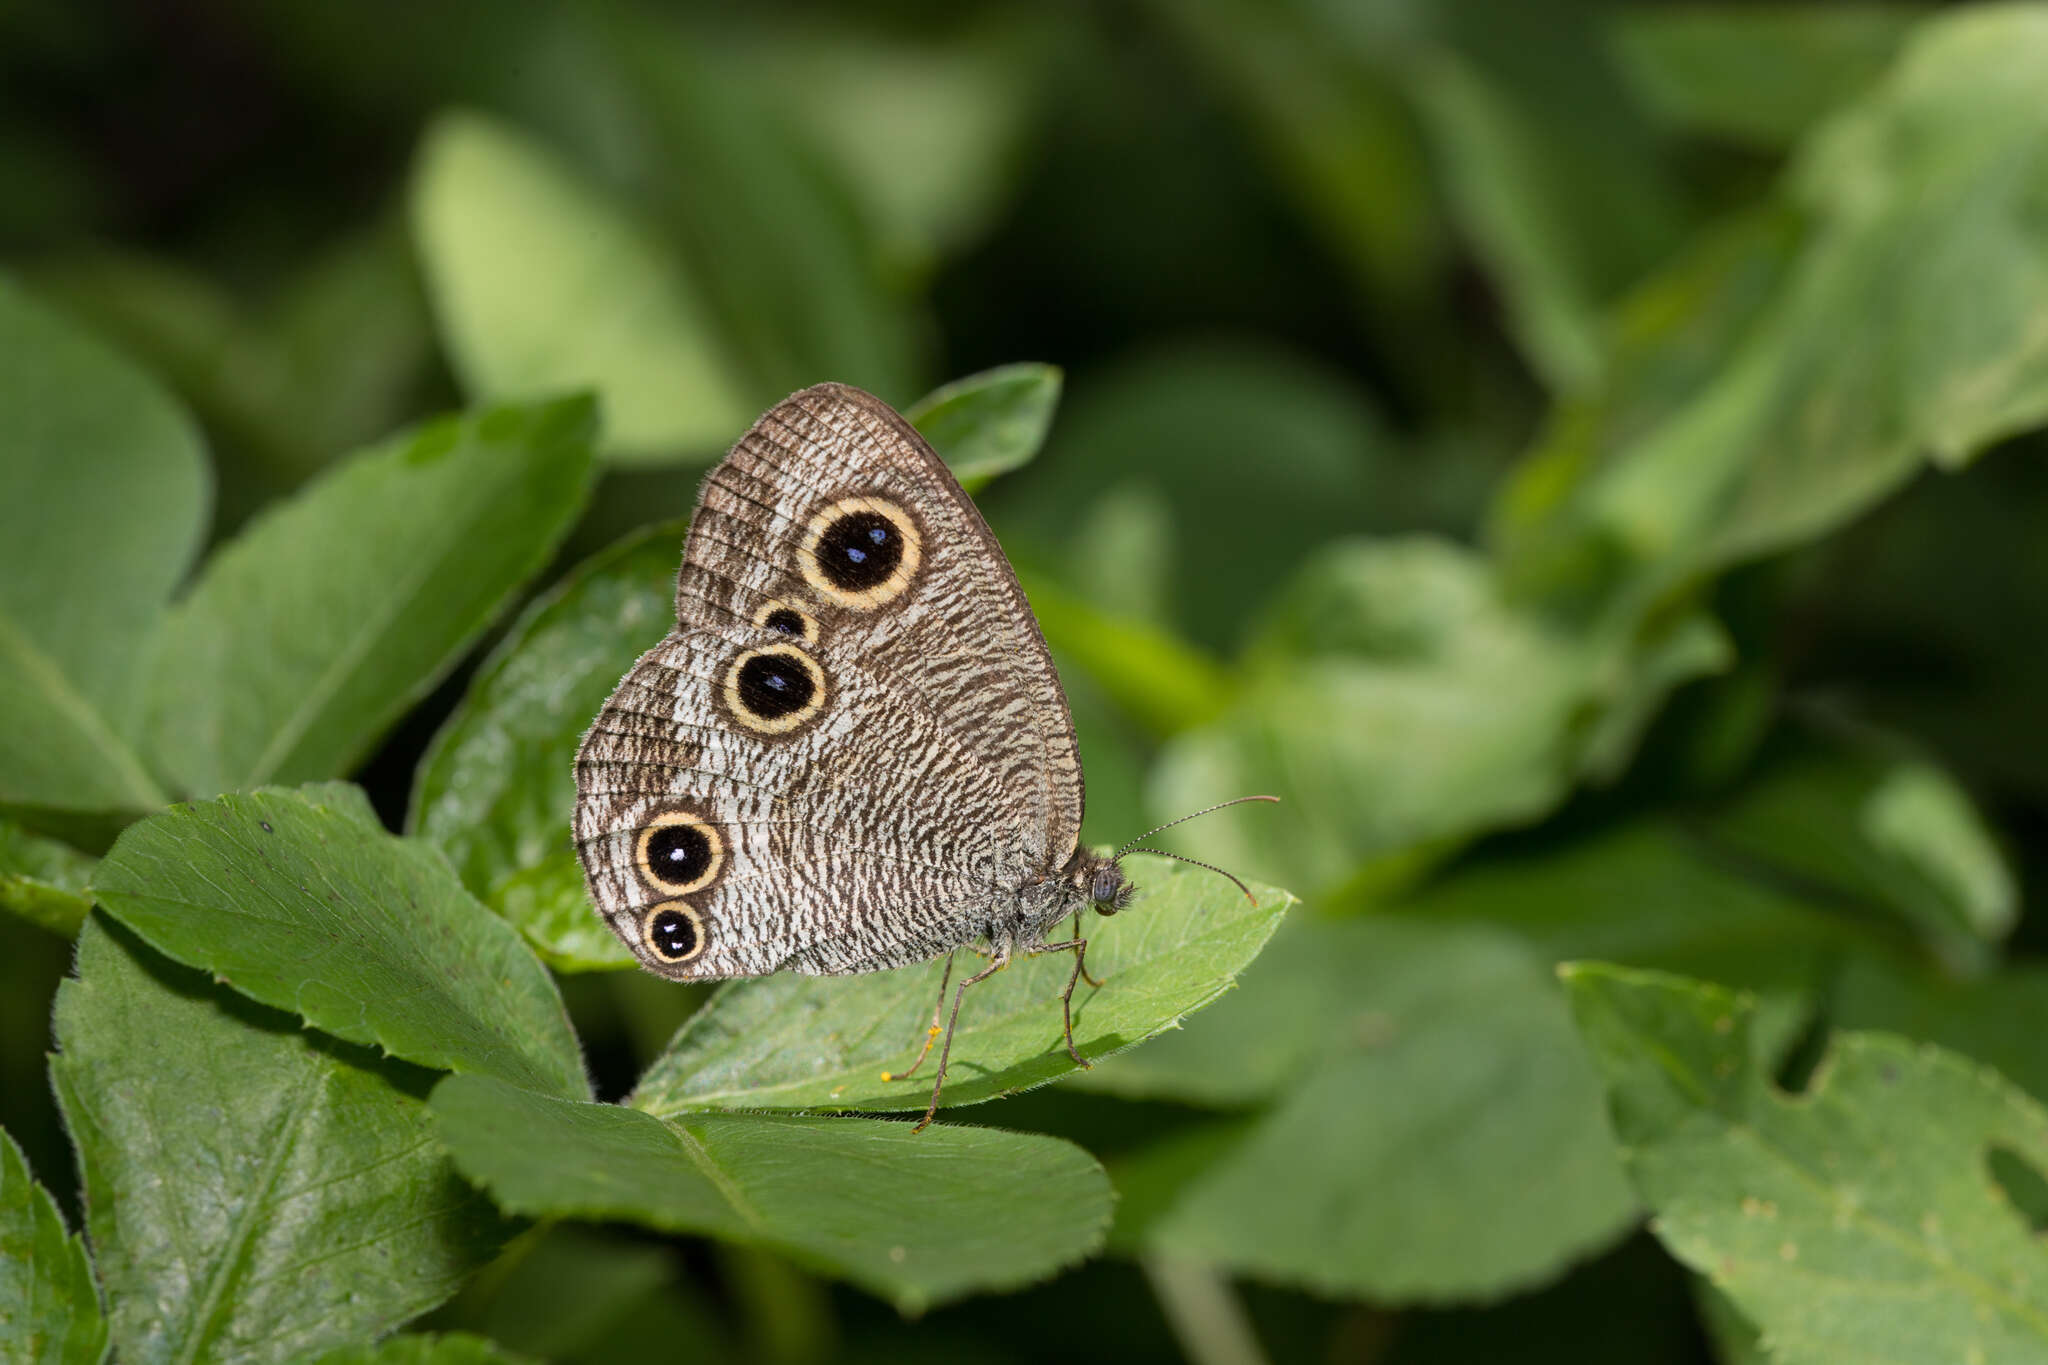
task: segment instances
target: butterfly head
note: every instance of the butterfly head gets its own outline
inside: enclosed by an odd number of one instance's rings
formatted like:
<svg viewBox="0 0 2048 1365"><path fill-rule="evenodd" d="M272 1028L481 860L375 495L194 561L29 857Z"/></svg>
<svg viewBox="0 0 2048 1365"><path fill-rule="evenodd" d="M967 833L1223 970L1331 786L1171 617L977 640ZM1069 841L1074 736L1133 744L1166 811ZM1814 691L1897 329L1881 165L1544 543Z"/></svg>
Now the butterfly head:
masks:
<svg viewBox="0 0 2048 1365"><path fill-rule="evenodd" d="M1084 891L1089 905L1100 915L1112 915L1127 907L1136 889L1126 878L1117 861L1095 858L1077 870L1076 882Z"/></svg>

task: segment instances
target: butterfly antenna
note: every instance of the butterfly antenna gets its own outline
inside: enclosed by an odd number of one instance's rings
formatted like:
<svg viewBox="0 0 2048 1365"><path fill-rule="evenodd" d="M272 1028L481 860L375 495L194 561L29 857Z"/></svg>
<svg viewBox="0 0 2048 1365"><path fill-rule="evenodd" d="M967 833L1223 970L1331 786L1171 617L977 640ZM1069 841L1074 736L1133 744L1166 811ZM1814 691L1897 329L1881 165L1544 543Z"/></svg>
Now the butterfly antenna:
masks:
<svg viewBox="0 0 2048 1365"><path fill-rule="evenodd" d="M1167 822L1131 840L1109 860L1114 864L1143 841L1169 828L1224 808L1248 802L1277 802L1281 799L1272 795L1249 795L1224 801Z"/></svg>
<svg viewBox="0 0 2048 1365"><path fill-rule="evenodd" d="M1199 867L1219 874L1233 882L1256 908L1257 902L1256 898L1244 882L1234 875L1219 867L1185 856L1153 848L1143 847L1127 851L1143 852Z"/></svg>

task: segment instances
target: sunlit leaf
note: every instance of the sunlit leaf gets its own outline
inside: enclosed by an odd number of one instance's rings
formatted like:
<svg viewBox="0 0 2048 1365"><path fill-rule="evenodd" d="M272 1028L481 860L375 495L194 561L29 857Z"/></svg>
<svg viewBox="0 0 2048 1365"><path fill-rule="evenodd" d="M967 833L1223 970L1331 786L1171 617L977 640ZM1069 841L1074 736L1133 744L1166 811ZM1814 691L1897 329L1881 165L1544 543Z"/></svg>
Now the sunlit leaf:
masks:
<svg viewBox="0 0 2048 1365"><path fill-rule="evenodd" d="M1052 365L1019 363L967 376L934 390L903 413L940 454L963 487L972 492L999 475L1021 467L1036 456L1045 439L1058 403L1064 376Z"/></svg>
<svg viewBox="0 0 2048 1365"><path fill-rule="evenodd" d="M908 1065L924 1038L939 987L941 963L847 978L817 979L788 974L728 984L687 1023L666 1052L645 1071L631 1103L663 1117L709 1109L922 1110L931 1095L930 1066L908 1080L883 1081L881 1072ZM1091 1061L1143 1042L1220 997L1270 937L1293 897L1268 887L1255 907L1226 880L1202 870L1135 855L1124 866L1141 891L1115 920L1087 924L1089 970L1105 984L1074 994L1074 1043ZM970 1104L1046 1083L1076 1070L1064 1046L1059 995L1073 967L1065 953L1023 960L970 990L961 1010L943 1104ZM962 953L961 972L977 959Z"/></svg>
<svg viewBox="0 0 2048 1365"><path fill-rule="evenodd" d="M345 775L392 722L431 687L546 559L580 510L588 480L593 413L587 397L436 421L349 459L290 500L274 506L211 558L195 586L170 614L150 676L152 749L167 770L194 794Z"/></svg>
<svg viewBox="0 0 2048 1365"><path fill-rule="evenodd" d="M474 401L540 398L586 388L597 391L603 416L602 451L620 463L649 463L710 456L727 444L762 404L763 395L736 378L722 339L679 252L600 186L584 182L546 146L505 124L474 114L450 114L428 128L413 186L413 224L441 332Z"/></svg>
<svg viewBox="0 0 2048 1365"><path fill-rule="evenodd" d="M431 1075L304 1030L297 1018L266 1009L158 956L122 929L95 918L81 934L77 976L59 987L53 1081L81 1161L88 1229L107 1296L112 1339L124 1365L174 1361L283 1362L389 1331L444 1299L491 1254L505 1230L486 1202L464 1186L437 1145L423 1096Z"/></svg>
<svg viewBox="0 0 2048 1365"><path fill-rule="evenodd" d="M422 842L391 837L377 825L359 791L336 784L298 792L271 790L178 807L127 830L95 872L92 890L101 904L160 950L275 1008L295 1011L317 1028L426 1066L500 1076L545 1092L580 1096L588 1093L578 1044L551 979L511 929L464 891L439 853Z"/></svg>

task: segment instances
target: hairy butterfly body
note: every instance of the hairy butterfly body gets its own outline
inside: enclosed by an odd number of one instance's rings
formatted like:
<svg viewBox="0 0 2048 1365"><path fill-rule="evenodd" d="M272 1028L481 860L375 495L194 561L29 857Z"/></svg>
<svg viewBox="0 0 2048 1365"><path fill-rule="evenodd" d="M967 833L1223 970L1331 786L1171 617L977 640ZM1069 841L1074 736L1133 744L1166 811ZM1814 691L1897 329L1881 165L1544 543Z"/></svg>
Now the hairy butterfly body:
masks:
<svg viewBox="0 0 2048 1365"><path fill-rule="evenodd" d="M944 464L908 423L881 401L847 385L825 384L799 392L765 413L703 482L677 581L675 629L632 667L591 726L578 753L574 831L592 899L613 930L649 970L682 981L796 972L849 975L922 962L972 942L986 943L990 965L954 990L954 1016L965 988L1021 955L1071 950L1066 1043L1072 1055L1071 992L1084 967L1079 911L1122 909L1131 892L1116 862L1080 846L1084 786L1068 707L1046 647L998 543ZM949 1026L925 1123L935 1112L951 1040ZM1074 937L1049 941L1052 929L1072 917Z"/></svg>

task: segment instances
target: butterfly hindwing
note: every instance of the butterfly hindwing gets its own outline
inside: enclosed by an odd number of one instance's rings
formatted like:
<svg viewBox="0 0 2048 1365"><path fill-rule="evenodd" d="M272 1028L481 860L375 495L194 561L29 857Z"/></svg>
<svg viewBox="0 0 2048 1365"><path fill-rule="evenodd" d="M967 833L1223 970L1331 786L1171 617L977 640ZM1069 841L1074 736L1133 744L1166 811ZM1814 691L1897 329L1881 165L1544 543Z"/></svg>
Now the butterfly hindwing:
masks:
<svg viewBox="0 0 2048 1365"><path fill-rule="evenodd" d="M622 940L654 971L685 980L775 972L860 972L922 960L975 936L1000 893L1065 862L1078 843L1082 787L1065 700L1021 591L977 510L915 431L877 400L841 385L800 392L767 413L704 481L677 584L677 628L633 667L595 722L579 753L576 834L592 896Z"/></svg>

